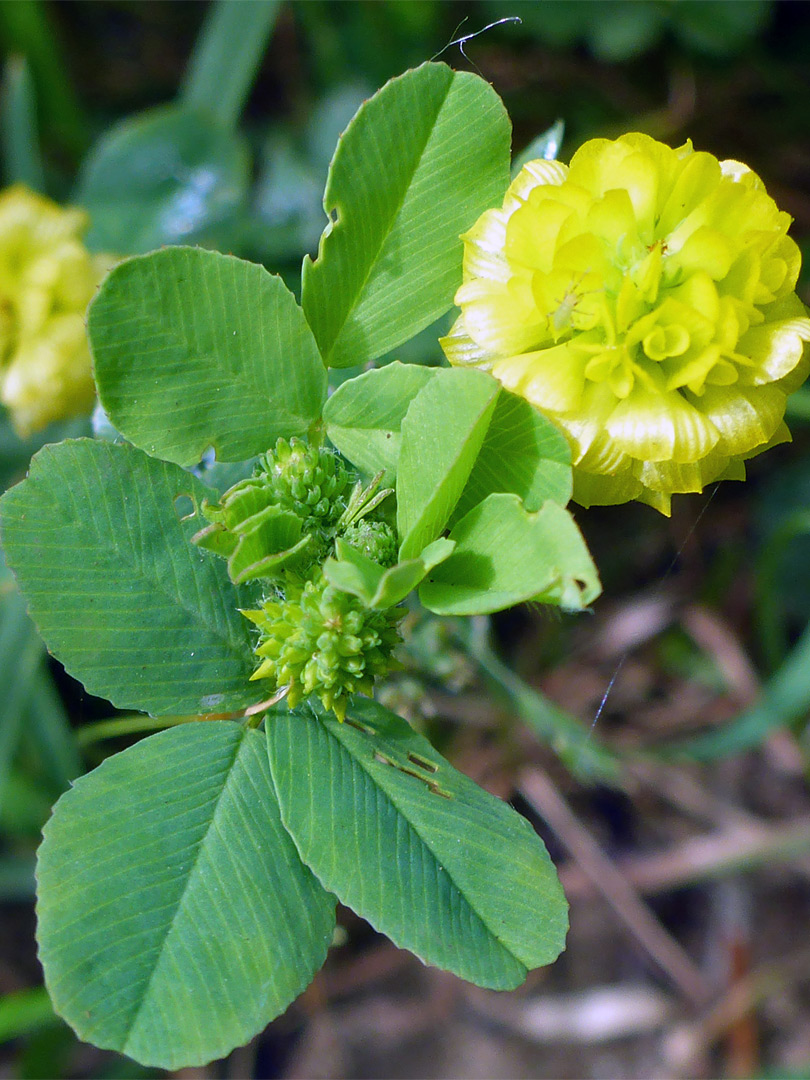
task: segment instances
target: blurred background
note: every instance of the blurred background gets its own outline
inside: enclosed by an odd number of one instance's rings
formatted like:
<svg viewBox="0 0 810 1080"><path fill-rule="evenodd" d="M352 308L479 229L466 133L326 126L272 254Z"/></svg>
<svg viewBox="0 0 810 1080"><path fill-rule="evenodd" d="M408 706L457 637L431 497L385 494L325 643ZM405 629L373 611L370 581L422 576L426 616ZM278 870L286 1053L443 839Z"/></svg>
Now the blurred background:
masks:
<svg viewBox="0 0 810 1080"><path fill-rule="evenodd" d="M380 691L382 701L420 725L459 768L522 811L546 840L572 904L568 951L509 995L483 991L424 967L344 910L340 936L310 990L248 1047L182 1077L810 1077L810 742L810 390L800 390L788 404L794 440L751 462L749 482L716 485L700 496L677 496L671 520L640 506L575 511L603 577L604 593L590 616L560 618L531 607L465 623L411 615L405 670ZM90 251L127 255L170 243L198 243L262 262L296 289L301 257L314 250L325 221L320 196L337 137L362 101L390 77L433 56L484 76L502 96L513 120L515 157L544 132L566 161L584 139L636 130L749 163L794 221L793 235L807 255L810 238L810 133L808 122L810 7L804 0L371 0L259 2L0 1L0 42L4 55L0 126L4 184L18 181L88 211ZM111 704L89 697L43 650L8 573L0 565L0 1075L12 1078L166 1076L80 1043L53 1014L42 986L34 939L34 853L51 805L72 779L133 740ZM22 478L31 455L44 442L92 431L90 416L61 421L23 441L0 416L0 485ZM437 364L444 320L395 353L402 360ZM806 271L798 292L809 300Z"/></svg>

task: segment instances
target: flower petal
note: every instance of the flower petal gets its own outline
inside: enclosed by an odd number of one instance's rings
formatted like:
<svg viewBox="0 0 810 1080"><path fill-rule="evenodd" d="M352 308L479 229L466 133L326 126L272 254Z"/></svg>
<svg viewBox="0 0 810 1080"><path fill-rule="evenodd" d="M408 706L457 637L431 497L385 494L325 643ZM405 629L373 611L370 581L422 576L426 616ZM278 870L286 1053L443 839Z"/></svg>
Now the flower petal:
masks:
<svg viewBox="0 0 810 1080"><path fill-rule="evenodd" d="M484 213L470 230L461 237L464 242L463 271L465 281L476 277L505 282L512 273L504 253L507 217L500 209L492 209Z"/></svg>
<svg viewBox="0 0 810 1080"><path fill-rule="evenodd" d="M568 176L569 170L567 166L558 161L552 160L537 159L525 164L507 191L504 202L504 209L509 215L528 199L529 194L537 187L543 185L561 185Z"/></svg>
<svg viewBox="0 0 810 1080"><path fill-rule="evenodd" d="M585 507L596 505L614 505L641 498L642 484L628 469L614 476L577 469L574 473L572 498L579 504Z"/></svg>
<svg viewBox="0 0 810 1080"><path fill-rule="evenodd" d="M804 317L765 323L751 328L740 340L738 350L753 359L756 365L740 379L752 385L762 385L782 378L790 373L802 360L805 343L810 341L810 319Z"/></svg>
<svg viewBox="0 0 810 1080"><path fill-rule="evenodd" d="M508 389L524 397L538 408L552 412L568 412L580 408L584 385L584 372L587 356L567 342L547 349L501 358L492 366L492 373Z"/></svg>
<svg viewBox="0 0 810 1080"><path fill-rule="evenodd" d="M547 319L540 317L533 304L529 305L521 295L510 287L511 283L494 282L483 279L474 279L463 284L456 293L456 303L463 308L467 333L483 349L502 354L514 354L530 349L549 336L546 327Z"/></svg>
<svg viewBox="0 0 810 1080"><path fill-rule="evenodd" d="M705 456L719 441L719 433L713 424L697 409L686 401L678 392L658 393L646 390L637 384L631 394L614 409L607 422L607 430L618 446L627 454L642 461L688 463L694 462Z"/></svg>
<svg viewBox="0 0 810 1080"><path fill-rule="evenodd" d="M742 455L769 441L781 423L785 408L785 395L779 388L772 386L747 388L731 387L707 387L700 399L700 410L721 434L724 452L729 456Z"/></svg>
<svg viewBox="0 0 810 1080"><path fill-rule="evenodd" d="M493 354L488 353L468 336L464 323L463 313L455 322L447 335L439 339L439 343L449 361L452 365L479 367L485 370L489 370L494 359Z"/></svg>

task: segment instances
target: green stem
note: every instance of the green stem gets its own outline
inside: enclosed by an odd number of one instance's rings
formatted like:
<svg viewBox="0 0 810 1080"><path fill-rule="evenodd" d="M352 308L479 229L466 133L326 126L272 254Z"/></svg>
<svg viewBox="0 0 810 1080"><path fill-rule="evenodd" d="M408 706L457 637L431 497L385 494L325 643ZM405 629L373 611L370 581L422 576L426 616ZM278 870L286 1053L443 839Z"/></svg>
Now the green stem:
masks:
<svg viewBox="0 0 810 1080"><path fill-rule="evenodd" d="M618 782L620 768L617 758L596 740L585 726L539 692L529 686L513 671L502 662L492 648L489 639L489 619L478 616L460 622L454 635L468 654L477 664L486 679L506 697L515 713L555 752L570 771L579 778L587 781Z"/></svg>
<svg viewBox="0 0 810 1080"><path fill-rule="evenodd" d="M758 561L758 572L755 577L756 583L756 605L757 615L756 624L767 672L776 671L785 658L788 651L788 637L777 596L777 577L785 550L797 537L810 533L810 511L798 510L791 514L773 534L764 548Z"/></svg>
<svg viewBox="0 0 810 1080"><path fill-rule="evenodd" d="M36 191L44 192L44 172L40 153L36 117L35 92L28 62L24 57L12 56L7 61L4 76L0 109L0 128L4 165L4 177L6 184L21 183Z"/></svg>
<svg viewBox="0 0 810 1080"><path fill-rule="evenodd" d="M235 127L262 57L279 8L279 0L219 0L210 9L191 57L180 95L181 103L206 114L227 128Z"/></svg>
<svg viewBox="0 0 810 1080"><path fill-rule="evenodd" d="M23 54L27 59L39 93L38 98L42 119L62 145L75 154L82 153L88 142L87 125L78 99L71 83L45 6L38 0L0 0L0 33L7 50Z"/></svg>
<svg viewBox="0 0 810 1080"><path fill-rule="evenodd" d="M786 418L791 419L810 420L810 388L804 386L788 397L786 408Z"/></svg>
<svg viewBox="0 0 810 1080"><path fill-rule="evenodd" d="M205 720L200 716L183 716L154 718L143 714L135 714L104 720L83 726L77 732L77 741L80 746L86 747L104 739L146 732L154 732L187 723Z"/></svg>

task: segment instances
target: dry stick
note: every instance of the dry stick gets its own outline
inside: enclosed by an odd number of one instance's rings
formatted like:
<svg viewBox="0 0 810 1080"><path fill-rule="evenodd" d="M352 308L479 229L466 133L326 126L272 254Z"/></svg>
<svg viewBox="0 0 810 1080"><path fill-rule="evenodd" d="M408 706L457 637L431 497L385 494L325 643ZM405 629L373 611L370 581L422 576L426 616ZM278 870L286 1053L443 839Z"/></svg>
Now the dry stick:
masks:
<svg viewBox="0 0 810 1080"><path fill-rule="evenodd" d="M765 827L765 823L738 804L722 798L699 782L686 768L680 768L669 763L663 764L651 758L641 758L626 762L625 769L631 778L655 794L657 798L665 800L681 812L717 828L724 830L745 827L751 830L757 827Z"/></svg>
<svg viewBox="0 0 810 1080"><path fill-rule="evenodd" d="M691 838L658 853L628 858L615 865L616 870L641 894L654 894L743 871L774 862L791 862L791 868L805 876L806 867L796 866L794 860L810 853L810 818L777 825L734 826L714 834ZM570 866L561 872L560 877L569 899L592 897L598 888L592 877L582 866Z"/></svg>
<svg viewBox="0 0 810 1080"><path fill-rule="evenodd" d="M684 1067L689 1076L693 1076L695 1065L733 1024L750 1013L767 998L790 986L810 980L810 949L802 949L778 961L770 962L755 970L732 985L729 989L705 1015L691 1027L689 1034L691 1045L685 1055Z"/></svg>
<svg viewBox="0 0 810 1080"><path fill-rule="evenodd" d="M717 876L734 868L736 847L741 847L738 869L747 869L775 859L791 859L794 872L810 881L810 821L765 822L737 804L726 802L704 788L684 770L659 765L652 761L627 762L626 770L635 778L681 810L708 822L715 827L716 832L696 838L694 852L705 851L707 858L697 864L701 874L707 860L713 857L710 853L717 837ZM642 892L655 891L640 884L631 868L632 859L622 864L621 869ZM662 868L670 853L677 859L681 848L677 845L666 851L646 857L654 862L660 858ZM689 853L691 840L683 842L684 858ZM729 857L725 858L721 843L726 843ZM808 829L803 837L801 827ZM757 837L761 838L761 849Z"/></svg>
<svg viewBox="0 0 810 1080"><path fill-rule="evenodd" d="M669 935L639 895L619 872L573 813L560 793L547 776L539 770L527 769L520 776L519 789L524 798L547 823L562 841L621 921L683 994L695 1006L705 1005L710 996L710 991L700 971L680 945Z"/></svg>

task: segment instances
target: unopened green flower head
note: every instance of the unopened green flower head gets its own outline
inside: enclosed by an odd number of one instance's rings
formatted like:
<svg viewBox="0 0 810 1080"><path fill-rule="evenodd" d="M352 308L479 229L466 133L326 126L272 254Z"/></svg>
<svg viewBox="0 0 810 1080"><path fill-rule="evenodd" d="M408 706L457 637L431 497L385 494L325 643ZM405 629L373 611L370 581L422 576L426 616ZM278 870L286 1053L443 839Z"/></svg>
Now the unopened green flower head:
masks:
<svg viewBox="0 0 810 1080"><path fill-rule="evenodd" d="M18 184L0 192L0 399L9 410L14 427L24 437L55 420L91 411L95 393L84 322L85 310L100 281L114 261L109 257L88 254L80 239L87 226L87 215L79 209L62 207Z"/></svg>
<svg viewBox="0 0 810 1080"><path fill-rule="evenodd" d="M290 509L303 518L316 518L324 525L331 525L339 518L345 506L342 496L349 482L349 474L341 458L334 452L322 446L308 443L296 436L289 440L278 438L274 448L261 458L260 474L264 476L272 489L273 501L286 509Z"/></svg>
<svg viewBox="0 0 810 1080"><path fill-rule="evenodd" d="M405 613L403 608L376 610L367 608L356 598L333 587L322 573L302 585L290 584L285 599L267 599L259 610L242 612L260 629L260 639L255 651L261 662L251 679L270 679L276 692L288 687L286 700L291 709L312 694L317 695L326 709L332 709L340 720L344 718L349 696L354 693L371 694L375 677L386 675L397 666L391 654L401 639L396 626Z"/></svg>
<svg viewBox="0 0 810 1080"><path fill-rule="evenodd" d="M210 523L192 538L192 542L227 559L230 577L236 583L259 579L283 581L291 575L312 577L333 545L335 528L345 510L348 501L344 494L349 484L356 476L337 454L317 444L309 444L294 436L289 441L279 437L274 448L263 455L253 475L235 484L224 493L219 503L202 502L201 513Z"/></svg>
<svg viewBox="0 0 810 1080"><path fill-rule="evenodd" d="M786 398L807 376L810 320L794 290L801 262L797 245L786 234L791 220L769 197L760 178L743 164L695 151L689 142L675 150L640 133L613 140L594 139L581 146L568 167L556 161L530 161L511 184L502 207L487 211L464 237L464 282L455 296L462 313L442 345L451 363L488 369L506 388L527 398L564 432L572 448L575 499L583 505L619 503L636 498L668 514L673 492L697 492L714 479L745 478L744 460L790 437L783 420Z"/></svg>
<svg viewBox="0 0 810 1080"><path fill-rule="evenodd" d="M342 539L348 544L359 551L368 558L386 568L393 566L397 560L398 544L394 530L385 522L364 518L350 524L344 531Z"/></svg>

